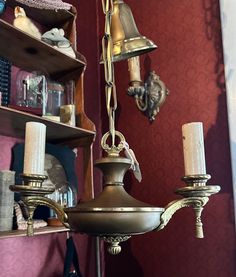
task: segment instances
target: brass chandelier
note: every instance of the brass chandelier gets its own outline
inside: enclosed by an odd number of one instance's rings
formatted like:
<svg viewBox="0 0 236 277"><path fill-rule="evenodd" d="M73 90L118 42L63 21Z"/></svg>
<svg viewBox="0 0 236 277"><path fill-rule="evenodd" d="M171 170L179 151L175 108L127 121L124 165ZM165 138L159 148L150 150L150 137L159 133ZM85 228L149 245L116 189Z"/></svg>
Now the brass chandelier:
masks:
<svg viewBox="0 0 236 277"><path fill-rule="evenodd" d="M103 190L99 196L89 202L79 203L76 207L70 208L64 208L52 200L46 197L46 195L53 192L55 188L43 186L43 182L46 177L39 174L22 174L23 185L17 185L11 186L11 190L15 191L20 193L22 198L29 210L28 227L27 232L29 236L33 235L33 215L34 211L38 205L45 205L53 209L57 214L59 219L65 226L73 231L98 236L109 243L108 250L110 254L118 254L121 250L120 242L127 240L133 235L142 234L151 231L158 231L164 228L172 217L175 212L184 207L192 207L196 215L196 235L199 239L203 237L203 232L201 218L201 214L211 195L219 192L220 187L216 186L206 185L211 176L205 173L204 166L196 166L198 170L194 171L188 170L182 179L186 185L175 192L184 198L173 201L163 208L155 207L137 200L128 194L124 188L123 178L128 169L132 169L136 175L137 179L141 180L140 172L138 163L133 152L129 147L123 134L115 129L115 114L117 107L117 101L113 62L119 60L119 54L124 58L128 58L155 49L155 45L137 32L134 25L127 30L135 30L135 40L130 36L128 40L121 40L113 47L114 42L111 30L112 17L115 13L117 21L122 19L118 17L119 11L115 10L125 3L121 0L102 0L102 4L105 17L105 33L102 40L103 58L106 86L105 84L106 106L109 123L109 131L103 135L101 142L102 149L106 152L106 156L95 162L95 166L99 168L103 173L104 179ZM199 144L197 140L197 143L193 143L194 150L190 153L191 158L191 162L195 163L202 154L201 150L197 149ZM128 51L124 51L127 42L129 46ZM139 42L139 45L133 45L131 41ZM192 142L198 136L194 132Z"/></svg>

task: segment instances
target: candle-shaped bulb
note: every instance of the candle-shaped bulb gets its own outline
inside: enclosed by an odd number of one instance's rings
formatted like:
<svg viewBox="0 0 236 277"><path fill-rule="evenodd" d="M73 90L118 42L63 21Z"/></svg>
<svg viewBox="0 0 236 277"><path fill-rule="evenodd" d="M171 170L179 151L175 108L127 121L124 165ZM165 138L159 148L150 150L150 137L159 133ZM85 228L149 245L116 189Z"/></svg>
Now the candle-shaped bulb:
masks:
<svg viewBox="0 0 236 277"><path fill-rule="evenodd" d="M183 125L182 127L183 145L184 159L185 171L185 175L191 175L206 174L205 157L204 145L203 128L203 124L200 122L191 122L193 123L188 123Z"/></svg>
<svg viewBox="0 0 236 277"><path fill-rule="evenodd" d="M26 122L25 139L24 160L24 166L23 173L26 174L33 174L44 175L44 171L45 151L46 129L46 125L36 122Z"/></svg>
<svg viewBox="0 0 236 277"><path fill-rule="evenodd" d="M140 69L140 61L139 56L134 56L136 57L133 57L129 59L128 60L128 66L130 77L130 82L141 82Z"/></svg>

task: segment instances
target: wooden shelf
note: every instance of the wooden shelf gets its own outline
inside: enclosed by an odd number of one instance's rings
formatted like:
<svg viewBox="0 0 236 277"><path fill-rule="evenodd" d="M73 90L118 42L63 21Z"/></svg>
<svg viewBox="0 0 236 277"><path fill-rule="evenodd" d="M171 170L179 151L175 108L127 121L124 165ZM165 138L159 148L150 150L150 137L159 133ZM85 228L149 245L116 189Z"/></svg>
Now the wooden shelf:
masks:
<svg viewBox="0 0 236 277"><path fill-rule="evenodd" d="M24 69L28 71L32 71L37 70L56 78L64 77L66 75L72 72L76 72L77 78L84 69L86 63L82 55L78 53L79 59L75 59L57 50L53 47L35 38L16 28L10 24L1 19L0 20L0 38L1 36L0 51L1 55L11 61L13 65Z"/></svg>
<svg viewBox="0 0 236 277"><path fill-rule="evenodd" d="M51 27L60 26L66 22L72 19L73 19L74 15L73 10L72 11L62 10L63 9L53 10L39 9L25 5L16 1L12 0L7 0L7 5L13 8L16 6L20 6L23 7L27 15L31 15L29 16L38 22L40 22L46 26Z"/></svg>
<svg viewBox="0 0 236 277"><path fill-rule="evenodd" d="M65 124L52 121L48 119L45 119L39 116L29 114L25 112L18 111L7 107L0 106L0 116L1 120L0 129L0 134L5 136L21 138L23 139L25 135L25 124L29 121L33 121L43 123L47 126L47 142L60 143L64 142L70 146L70 141L72 142L76 140L78 141L80 140L87 139L91 142L95 134L95 132L76 127L73 127Z"/></svg>
<svg viewBox="0 0 236 277"><path fill-rule="evenodd" d="M54 233L63 232L69 231L70 230L64 227L52 227L46 226L48 227L37 228L39 229L34 229L34 235L41 235ZM24 230L13 230L11 231L4 231L0 232L0 239L8 238L19 237L25 237L27 236L26 232L28 231Z"/></svg>

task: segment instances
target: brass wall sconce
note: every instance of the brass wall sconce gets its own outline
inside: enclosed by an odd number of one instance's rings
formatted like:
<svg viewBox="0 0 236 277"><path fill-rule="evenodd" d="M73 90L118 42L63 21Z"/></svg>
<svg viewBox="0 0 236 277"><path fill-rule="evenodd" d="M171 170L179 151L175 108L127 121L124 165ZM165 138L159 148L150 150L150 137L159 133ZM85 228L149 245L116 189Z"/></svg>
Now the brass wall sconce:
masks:
<svg viewBox="0 0 236 277"><path fill-rule="evenodd" d="M128 63L130 75L130 85L128 89L128 95L133 96L137 106L140 111L144 112L151 122L154 120L160 108L166 99L169 92L165 85L154 71L151 71L146 81L142 82L140 75L140 65L139 56L145 53L155 50L157 47L152 41L139 33L131 10L129 6L121 0L113 0L113 13L111 19L111 34L113 42L113 52L112 56L114 62L128 59Z"/></svg>
<svg viewBox="0 0 236 277"><path fill-rule="evenodd" d="M157 114L160 110L160 106L161 107L165 101L167 96L169 95L169 91L163 81L161 81L159 76L153 71L150 72L147 80L143 83L140 76L140 67L139 56L129 58L128 62L130 75L130 85L128 89L128 95L134 97L137 106L139 110L143 112L148 117L150 121L154 121Z"/></svg>
<svg viewBox="0 0 236 277"><path fill-rule="evenodd" d="M30 214L28 221L28 235L33 235L32 220L35 208L39 205L45 205L51 208L57 213L58 217L65 226L73 231L97 236L109 243L108 250L111 254L118 254L121 250L120 242L125 241L134 235L146 233L152 231L158 231L164 228L175 213L180 209L184 207L193 207L196 215L196 235L199 239L203 237L203 231L201 219L201 214L204 207L208 201L210 196L220 191L220 187L207 185L207 182L210 176L206 174L202 125L201 123L192 123L183 126L183 136L185 167L185 175L182 180L187 184L182 188L180 188L175 192L183 197L183 199L173 201L164 208L151 206L134 198L127 193L124 188L123 178L127 170L131 169L135 172L138 171L138 163L132 150L129 148L124 136L120 132L115 129L115 113L117 106L117 101L114 78L113 57L111 31L111 18L114 12L115 4L123 4L123 1L114 0L114 4L112 6L109 0L103 0L103 10L106 17L105 33L103 39L103 59L104 59L106 106L109 120L109 131L103 135L101 142L102 149L106 152L106 156L95 162L95 166L99 168L103 173L104 178L103 189L99 196L92 200L82 203L78 203L76 207L66 209L44 195L54 192L54 187L46 187L42 184L45 177L42 173L42 161L39 159L40 166L37 165L33 166L38 157L43 155L42 134L38 136L37 131L41 133L45 132L39 122L36 130L31 130L35 137L27 137L28 128L26 126L26 132L25 149L29 146L29 150L33 150L31 155L25 150L25 155L28 155L28 159L25 159L27 167L24 163L24 172L22 176L23 184L10 186L10 190L21 193L22 199L29 208ZM167 93L166 88L162 84L164 92ZM40 142L36 146L35 144L40 137ZM37 153L39 147L41 154ZM107 143L108 139L110 139L110 144Z"/></svg>

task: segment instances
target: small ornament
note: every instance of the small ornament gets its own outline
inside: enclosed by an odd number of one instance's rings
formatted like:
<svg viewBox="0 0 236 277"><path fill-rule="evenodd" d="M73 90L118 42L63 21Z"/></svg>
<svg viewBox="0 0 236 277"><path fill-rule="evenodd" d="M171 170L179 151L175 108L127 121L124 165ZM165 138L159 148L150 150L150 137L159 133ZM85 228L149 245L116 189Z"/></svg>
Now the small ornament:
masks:
<svg viewBox="0 0 236 277"><path fill-rule="evenodd" d="M47 43L65 54L70 56L74 58L76 57L74 50L72 49L70 41L66 38L64 36L65 34L63 29L53 28L52 29L48 31L43 34L41 39L46 43Z"/></svg>
<svg viewBox="0 0 236 277"><path fill-rule="evenodd" d="M13 22L13 25L17 28L39 39L41 39L41 34L39 30L36 26L31 20L31 19L27 17L25 12L23 8L18 6L16 6L14 10L15 18Z"/></svg>

